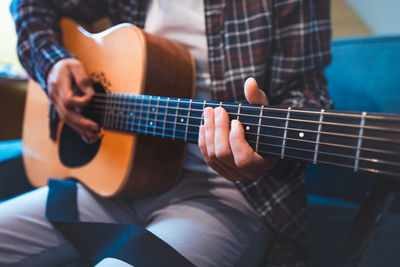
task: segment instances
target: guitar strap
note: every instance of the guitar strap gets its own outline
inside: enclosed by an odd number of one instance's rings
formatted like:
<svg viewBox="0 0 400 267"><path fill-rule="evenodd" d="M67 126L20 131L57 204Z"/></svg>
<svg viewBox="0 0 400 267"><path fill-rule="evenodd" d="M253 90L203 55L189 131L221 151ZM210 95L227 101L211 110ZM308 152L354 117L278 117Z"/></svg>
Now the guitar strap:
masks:
<svg viewBox="0 0 400 267"><path fill-rule="evenodd" d="M97 262L109 257L121 260L135 266L179 266L195 266L166 243L150 232L140 226L134 225L108 223L78 222L77 195L77 191L76 182L71 180L55 180L51 179L49 182L49 190L46 207L46 217L65 237L80 253L85 258Z"/></svg>
<svg viewBox="0 0 400 267"><path fill-rule="evenodd" d="M400 184L397 180L393 180L382 177L377 177L375 183L364 199L349 231L347 239L337 262L341 264L351 263L354 267L356 262L360 262L366 255L372 244L375 239L375 236L383 220L388 213L395 197L395 193L400 192Z"/></svg>

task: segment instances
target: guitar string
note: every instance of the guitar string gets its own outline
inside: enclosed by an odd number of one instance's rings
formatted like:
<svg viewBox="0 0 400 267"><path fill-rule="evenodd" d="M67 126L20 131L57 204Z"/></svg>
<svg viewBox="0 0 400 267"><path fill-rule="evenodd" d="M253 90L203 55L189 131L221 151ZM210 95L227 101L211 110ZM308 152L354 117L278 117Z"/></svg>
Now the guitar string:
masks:
<svg viewBox="0 0 400 267"><path fill-rule="evenodd" d="M132 120L134 125L141 127L148 127L156 129L164 129L161 127L157 127L157 125L143 124L139 122L147 119L138 119L139 124L135 122L136 119L128 116L118 116L123 119L122 123L126 124L124 125L130 124L129 120ZM360 150L365 151L379 153L394 155L400 155L400 154L393 151L377 149L361 147ZM359 149L355 146L351 146L347 145L337 144L322 142L318 142L319 145L324 145L345 148L354 150ZM309 140L297 139L287 137L286 139L288 140L306 143L317 144L317 142ZM283 140L283 137L264 134L260 134L260 136L270 138L274 138ZM172 124L177 124L182 126L186 126L186 123L174 122L166 122ZM166 120L151 120L156 123L162 123ZM248 132L244 132L249 135L257 136L257 133ZM198 135L198 131L196 132L188 131L189 135L190 134ZM201 126L193 124L188 124L192 127L198 128ZM183 130L175 129L175 131L186 133ZM174 131L173 129L169 128L164 128L169 131ZM118 130L124 130L123 128ZM140 129L137 130L140 131Z"/></svg>
<svg viewBox="0 0 400 267"><path fill-rule="evenodd" d="M135 131L139 131L139 133L157 136L166 137L164 136L171 137L173 135L163 134L155 131L156 128L162 128L155 126L149 126L146 128L152 128L154 131L148 130L138 130L131 126L136 124L136 126L141 125L144 127L147 125L135 123L125 123L125 125L129 125L128 129L124 129L122 130ZM392 165L396 167L400 167L400 163L379 159L374 158L358 157L359 161L363 161L370 162L377 164L383 164ZM353 160L357 157L342 154L338 153L334 153L328 152L320 151L317 153L330 156L335 156L341 158L347 158ZM290 149L314 153L316 152L312 150L304 148L293 147L289 146L285 146L286 149ZM192 142L197 143L197 139L191 138L190 137L186 138L175 134L174 138L186 141L188 140ZM271 143L260 142L259 145L272 146L276 147L280 149L284 146ZM269 151L261 150L257 150L258 153L271 154L271 153L279 157L281 154L275 153ZM249 143L254 145L257 143L250 140ZM311 159L301 158L304 160L311 161ZM193 134L197 134L198 133L190 132ZM330 162L330 164L338 164L334 163ZM172 132L174 130L168 129ZM177 131L185 132L181 130Z"/></svg>
<svg viewBox="0 0 400 267"><path fill-rule="evenodd" d="M364 135L363 136L341 133L337 133L311 130L307 129L293 128L287 128L289 130L302 132L317 133L328 135L348 137L351 138L368 140L382 142L400 143L400 138L398 139L389 138L375 137ZM280 126L268 125L262 125L251 123L247 123L241 122L246 125L264 128L285 129L285 127ZM105 114L104 107L100 106L91 105L87 106L85 110L87 110L91 108L99 111L98 114ZM190 119L202 119L199 117L195 117L192 115L183 115L181 116ZM153 112L148 109L145 114L155 115L159 112ZM134 112L130 109L123 108L123 109L119 108L118 111L129 111L128 113ZM202 112L202 110L186 109L184 110ZM236 116L236 113L226 112L230 115ZM177 109L177 107L168 107L169 110ZM241 114L240 117L247 117L247 114ZM166 114L166 116L175 116L172 114ZM273 116L269 119L275 119ZM134 115L136 116L137 112L136 111ZM182 107L178 109L183 109ZM305 121L306 123L309 121Z"/></svg>
<svg viewBox="0 0 400 267"><path fill-rule="evenodd" d="M118 97L123 98L124 101L129 100L136 99L140 99L151 100L149 95L126 94L112 93L113 94L105 93L95 93L94 96L98 97L102 97L106 99L110 99L110 95L113 99ZM400 117L397 116L397 114L390 114L394 117L392 117L367 114L365 116L366 119L381 120L389 120L400 121ZM364 115L346 113L342 113L325 111L323 115L334 116L350 117L357 118L361 119ZM306 113L311 114L320 115L320 111L304 110L300 110L292 109L291 112L300 113ZM287 109L283 108L264 106L266 107L262 107L265 110L276 111L280 111L287 112ZM169 98L168 102L178 102L178 99L180 99L180 103L190 103L190 99L189 101L183 98ZM237 105L227 102L223 102L223 106L232 107L237 107ZM250 105L244 107L252 109L258 109L262 106L255 106ZM220 105L219 101L218 103L209 103L207 100L207 104L219 106ZM167 101L167 97L159 97L163 101ZM202 104L201 100L192 100L193 103L197 103L193 101L200 101L199 104ZM156 96L151 99L153 100L157 100L158 96Z"/></svg>
<svg viewBox="0 0 400 267"><path fill-rule="evenodd" d="M394 152L389 150L383 150L370 148L362 147L360 149L362 150L376 152L380 153L393 154L397 155L398 154ZM336 146L339 147L353 149L357 149L357 147L353 146L337 144L326 143L322 142L318 142L319 144L326 145ZM296 141L301 142L305 142L309 143L316 144L317 142L309 140L287 138L287 139ZM116 119L117 120L121 120L118 118L129 119L127 120L135 119L128 116L123 115L119 115ZM181 123L177 121L171 122L166 121L167 123L171 123L183 125L184 125L185 127L186 123ZM152 120L155 122L162 122L166 120L164 120ZM270 135L261 134L260 136L271 137ZM147 119L139 118L137 119L141 121L146 120ZM195 127L200 127L197 125L193 125L193 124L190 126ZM260 126L264 128L270 128L267 126ZM246 132L253 135L257 135L255 134L250 132ZM145 124L144 124L143 128L149 125ZM283 137L277 137L275 138L279 138L283 139Z"/></svg>
<svg viewBox="0 0 400 267"><path fill-rule="evenodd" d="M285 121L292 121L309 123L313 124L317 124L337 126L341 126L350 128L354 128L358 129L360 127L352 124L337 123L331 122L323 122L308 120L289 118L276 117L266 116L262 116L250 114L240 114L236 113L228 112L229 115L235 115L252 117L257 118L269 119L273 119ZM394 128L384 127L380 127L364 125L363 129L382 131L400 132L400 129ZM112 104L123 105L135 105L139 104L142 106L152 106L152 103L132 103L128 102L128 103L116 101L110 103ZM184 110L197 111L202 112L202 109L190 109L174 106L176 107L172 106L167 109L175 109ZM213 106L218 107L221 105L217 103L209 103L206 105L215 105ZM125 111L129 109L119 107L120 109ZM242 109L249 107L247 106L242 106ZM103 101L104 104L111 101ZM223 104L223 107L229 106L224 104ZM232 106L236 108L238 106ZM291 110L291 114L292 112L294 110ZM325 116L325 111L324 114Z"/></svg>
<svg viewBox="0 0 400 267"><path fill-rule="evenodd" d="M364 135L360 137L359 135L353 135L349 134L328 132L311 130L307 129L287 128L288 130L308 132L311 133L317 133L329 135L340 136L359 139L360 138L367 140L378 141L387 142L400 143L400 140L377 137L368 136ZM251 126L272 128L279 129L285 129L285 127L276 126L270 125L262 125L251 123L244 123L247 125ZM103 106L97 106L91 105L88 107L93 107L98 109L99 110L104 110ZM183 108L179 108L180 110L195 111L201 112L200 110L188 109ZM191 116L187 116L183 115L183 117L187 117L190 119L202 119ZM229 116L230 115L237 116L237 113L231 113L227 112ZM148 110L147 114L159 114L153 112ZM123 110L124 111L131 111L131 109L127 108L129 109L119 109L119 111ZM240 116L244 117L249 116L246 114L241 114ZM170 107L167 109L177 109L177 107ZM275 117L271 117L271 119L276 119ZM170 115L172 114L167 114Z"/></svg>
<svg viewBox="0 0 400 267"><path fill-rule="evenodd" d="M357 172L362 171L378 174L383 174L397 177L398 176L399 176L398 172L390 172L377 168L368 168L360 166L359 165ZM337 163L330 162L321 160L318 160L317 163L321 164L325 164L331 166L337 166L345 168L352 170L354 169L354 166L349 164ZM286 158L288 158L310 162L311 160L306 158L294 155L290 155L292 156L286 156ZM268 151L259 150L258 152L279 157L281 157L281 154ZM178 136L177 139L182 139L183 141L183 137ZM154 133L152 132L148 132L148 131L145 133L152 134ZM163 136L165 135L158 134L158 136ZM295 150L298 148L290 148Z"/></svg>

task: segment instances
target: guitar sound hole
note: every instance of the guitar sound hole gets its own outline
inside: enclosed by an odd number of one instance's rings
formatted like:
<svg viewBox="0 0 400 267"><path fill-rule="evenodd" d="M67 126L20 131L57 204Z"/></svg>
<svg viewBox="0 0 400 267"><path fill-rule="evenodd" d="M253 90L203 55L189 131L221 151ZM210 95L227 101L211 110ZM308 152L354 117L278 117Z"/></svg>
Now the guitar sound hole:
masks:
<svg viewBox="0 0 400 267"><path fill-rule="evenodd" d="M70 167L79 167L85 165L91 161L96 155L99 149L101 144L102 138L93 143L86 143L77 132L64 123L61 132L59 144L59 154L60 160L65 166ZM83 109L82 114L87 117L97 122L101 127L102 116L97 113L89 112L90 108L90 102L87 107ZM104 87L99 83L94 83L93 86L97 94L98 93L104 93Z"/></svg>
<svg viewBox="0 0 400 267"><path fill-rule="evenodd" d="M79 167L84 165L90 162L95 156L99 150L102 138L95 142L96 143L89 144L83 141L80 135L74 130L67 125L64 124L61 133L59 145L59 153L60 159L63 164L68 167Z"/></svg>

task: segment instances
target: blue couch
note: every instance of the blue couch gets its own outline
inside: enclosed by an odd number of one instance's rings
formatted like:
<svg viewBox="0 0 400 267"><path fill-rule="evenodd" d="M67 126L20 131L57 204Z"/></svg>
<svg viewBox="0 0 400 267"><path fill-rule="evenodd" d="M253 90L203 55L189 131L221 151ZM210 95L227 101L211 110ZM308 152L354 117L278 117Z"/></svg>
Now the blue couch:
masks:
<svg viewBox="0 0 400 267"><path fill-rule="evenodd" d="M332 43L333 61L326 71L329 91L337 110L347 110L394 113L400 113L400 36L377 36L337 40ZM316 166L310 166L306 173L306 178L309 195L309 210L315 266L333 266L344 244L353 219L364 197L375 181L375 177ZM366 257L358 266L399 266L400 257L398 253L400 246L400 215L400 200L399 196L392 206L392 211L383 223Z"/></svg>

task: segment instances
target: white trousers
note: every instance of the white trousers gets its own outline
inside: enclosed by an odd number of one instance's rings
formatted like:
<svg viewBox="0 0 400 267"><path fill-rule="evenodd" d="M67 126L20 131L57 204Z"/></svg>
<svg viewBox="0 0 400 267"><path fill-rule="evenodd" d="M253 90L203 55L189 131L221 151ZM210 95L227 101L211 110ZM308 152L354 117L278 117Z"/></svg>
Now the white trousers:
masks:
<svg viewBox="0 0 400 267"><path fill-rule="evenodd" d="M184 172L180 181L175 187L164 193L155 196L126 199L105 199L94 194L82 185L78 186L77 202L81 221L102 222L136 224L143 226L169 244L197 266L257 266L263 259L272 234L264 225L258 215L237 189L234 184L221 177L204 173ZM4 202L0 204L0 266L55 266L79 258L78 253L59 232L58 233L45 218L45 210L48 188L44 187ZM105 259L97 265L102 266L112 266L117 263L111 259Z"/></svg>

